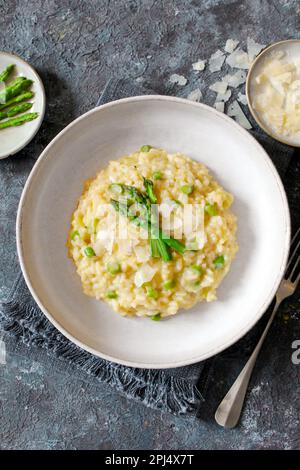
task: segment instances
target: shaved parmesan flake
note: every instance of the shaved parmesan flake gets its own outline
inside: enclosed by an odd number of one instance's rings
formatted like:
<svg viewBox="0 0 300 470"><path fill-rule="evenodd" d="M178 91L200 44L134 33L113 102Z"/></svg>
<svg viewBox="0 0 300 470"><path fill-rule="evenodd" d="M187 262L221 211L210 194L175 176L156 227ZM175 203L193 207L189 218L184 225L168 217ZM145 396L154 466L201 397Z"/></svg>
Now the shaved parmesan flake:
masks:
<svg viewBox="0 0 300 470"><path fill-rule="evenodd" d="M200 89L198 88L192 91L192 92L188 94L187 99L193 101L198 102L200 101L202 97L202 93Z"/></svg>
<svg viewBox="0 0 300 470"><path fill-rule="evenodd" d="M241 103L245 105L247 105L247 99L246 95L239 92L238 95L237 100Z"/></svg>
<svg viewBox="0 0 300 470"><path fill-rule="evenodd" d="M239 41L237 40L228 39L226 42L224 50L228 53L232 53L236 48L239 43Z"/></svg>
<svg viewBox="0 0 300 470"><path fill-rule="evenodd" d="M220 101L227 102L230 98L232 93L231 90L228 89L226 92L227 93L221 94L223 93L218 93L217 98L216 96L216 101Z"/></svg>
<svg viewBox="0 0 300 470"><path fill-rule="evenodd" d="M223 79L223 81L227 82L228 86L235 88L246 82L246 72L243 70L238 70L237 72L231 75L230 74L226 75Z"/></svg>
<svg viewBox="0 0 300 470"><path fill-rule="evenodd" d="M182 76L184 75L172 74L169 79L169 80L172 84L176 84L180 86L182 86L186 85L187 81L186 77Z"/></svg>
<svg viewBox="0 0 300 470"><path fill-rule="evenodd" d="M206 65L206 60L200 60L192 64L192 67L194 71L199 72L204 70Z"/></svg>
<svg viewBox="0 0 300 470"><path fill-rule="evenodd" d="M233 68L246 69L248 69L250 65L248 54L239 48L232 53L227 57L226 62L227 64Z"/></svg>
<svg viewBox="0 0 300 470"><path fill-rule="evenodd" d="M209 89L218 93L224 94L226 92L228 85L226 82L222 81L218 81L210 86L209 85Z"/></svg>
<svg viewBox="0 0 300 470"><path fill-rule="evenodd" d="M209 68L210 72L215 72L221 70L223 64L225 59L225 53L220 50L218 50L210 57L209 62Z"/></svg>
<svg viewBox="0 0 300 470"><path fill-rule="evenodd" d="M233 101L233 102L229 107L227 112L228 116L233 117L235 117L236 121L243 127L246 129L251 129L252 127L250 123L246 117L237 101Z"/></svg>
<svg viewBox="0 0 300 470"><path fill-rule="evenodd" d="M141 287L144 283L149 282L151 281L155 274L157 270L158 269L153 268L148 264L146 263L140 268L136 271L134 278L134 282L136 286L137 287Z"/></svg>
<svg viewBox="0 0 300 470"><path fill-rule="evenodd" d="M261 50L265 48L265 45L260 44L255 42L253 39L249 38L247 38L247 48L249 60L251 63L257 55L261 52Z"/></svg>
<svg viewBox="0 0 300 470"><path fill-rule="evenodd" d="M224 112L224 102L215 102L214 105L215 109L216 109L221 112Z"/></svg>

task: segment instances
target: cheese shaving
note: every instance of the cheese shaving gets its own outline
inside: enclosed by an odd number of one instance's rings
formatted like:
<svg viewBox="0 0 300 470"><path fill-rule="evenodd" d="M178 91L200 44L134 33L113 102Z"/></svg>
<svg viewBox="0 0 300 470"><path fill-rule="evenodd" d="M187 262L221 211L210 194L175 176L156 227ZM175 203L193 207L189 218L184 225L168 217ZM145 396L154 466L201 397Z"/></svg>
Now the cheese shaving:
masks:
<svg viewBox="0 0 300 470"><path fill-rule="evenodd" d="M226 42L224 50L228 53L232 53L236 48L239 43L239 41L238 40L228 39Z"/></svg>
<svg viewBox="0 0 300 470"><path fill-rule="evenodd" d="M210 86L209 85L209 89L216 92L217 93L224 94L226 92L228 85L226 82L222 81L218 81L216 82Z"/></svg>
<svg viewBox="0 0 300 470"><path fill-rule="evenodd" d="M206 65L206 60L200 60L192 64L192 67L194 71L199 72L204 70Z"/></svg>
<svg viewBox="0 0 300 470"><path fill-rule="evenodd" d="M223 81L227 82L228 86L233 87L231 88L236 88L246 82L246 72L243 70L239 70L235 73L230 75L231 74L226 75L223 79Z"/></svg>
<svg viewBox="0 0 300 470"><path fill-rule="evenodd" d="M247 99L246 95L239 92L238 95L237 100L244 105L247 105Z"/></svg>
<svg viewBox="0 0 300 470"><path fill-rule="evenodd" d="M198 88L192 91L192 92L188 94L187 99L193 101L198 102L200 101L202 97L202 93L200 89Z"/></svg>
<svg viewBox="0 0 300 470"><path fill-rule="evenodd" d="M173 84L178 84L176 85L182 86L186 85L187 81L186 77L185 77L182 75L176 74L172 74L169 79L169 81Z"/></svg>
<svg viewBox="0 0 300 470"><path fill-rule="evenodd" d="M233 68L246 69L248 69L250 65L249 57L248 54L239 48L238 48L226 58L226 63Z"/></svg>
<svg viewBox="0 0 300 470"><path fill-rule="evenodd" d="M221 50L218 50L210 57L209 62L209 68L210 72L215 72L221 70L223 64L225 59L225 54Z"/></svg>
<svg viewBox="0 0 300 470"><path fill-rule="evenodd" d="M227 102L230 98L232 93L231 90L228 89L226 92L227 93L221 94L223 93L218 93L217 98L216 96L216 101L220 101Z"/></svg>
<svg viewBox="0 0 300 470"><path fill-rule="evenodd" d="M253 39L249 38L247 38L247 50L250 63L254 60L254 59L261 51L261 50L265 48L265 45L260 44L255 42Z"/></svg>
<svg viewBox="0 0 300 470"><path fill-rule="evenodd" d="M227 113L229 117L234 117L237 122L243 127L246 129L251 129L252 127L250 123L246 117L237 101L233 101L233 103L229 105Z"/></svg>
<svg viewBox="0 0 300 470"><path fill-rule="evenodd" d="M215 102L214 105L215 109L216 109L221 112L224 112L224 102L220 102L222 101L218 102Z"/></svg>

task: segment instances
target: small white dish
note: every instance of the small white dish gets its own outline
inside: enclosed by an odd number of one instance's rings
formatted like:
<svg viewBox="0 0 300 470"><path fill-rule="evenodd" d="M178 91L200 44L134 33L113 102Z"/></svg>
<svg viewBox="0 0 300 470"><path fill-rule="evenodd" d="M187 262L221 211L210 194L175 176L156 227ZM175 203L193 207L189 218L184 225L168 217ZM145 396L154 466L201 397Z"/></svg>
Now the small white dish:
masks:
<svg viewBox="0 0 300 470"><path fill-rule="evenodd" d="M259 112L256 111L253 106L253 99L255 95L255 78L261 73L264 63L270 56L278 51L283 51L291 63L294 60L300 61L300 40L296 39L289 39L287 40L283 40L272 44L263 50L256 58L252 64L248 72L246 84L246 92L249 110L259 126L270 136L280 142L295 147L300 147L299 137L297 141L290 137L277 134L262 118Z"/></svg>
<svg viewBox="0 0 300 470"><path fill-rule="evenodd" d="M0 130L0 159L3 159L18 152L30 142L36 134L40 127L44 117L46 101L44 87L40 78L36 71L26 62L22 58L10 53L0 51L0 71L2 71L10 64L15 64L15 69L12 77L15 78L18 76L25 76L34 81L30 89L34 94L33 98L27 101L33 103L32 108L27 112L38 112L38 116L34 121L27 122L20 126Z"/></svg>
<svg viewBox="0 0 300 470"><path fill-rule="evenodd" d="M161 96L142 96L116 101L91 110L70 124L51 142L38 159L27 181L20 201L17 219L17 246L21 267L28 286L38 305L52 323L68 338L82 348L105 359L135 367L158 368L176 367L204 360L226 348L242 337L262 316L274 295L284 272L289 249L290 235L290 222L288 206L283 186L275 168L264 150L253 137L230 118L210 107L183 99ZM221 185L236 196L233 209L238 218L238 241L240 249L230 271L218 291L218 300L210 303L200 303L189 311L184 311L158 323L146 318L124 318L112 311L108 305L84 295L73 263L67 256L66 242L72 213L82 192L84 181L92 177L111 160L132 152L145 143L164 148L171 153L178 151L207 165Z"/></svg>

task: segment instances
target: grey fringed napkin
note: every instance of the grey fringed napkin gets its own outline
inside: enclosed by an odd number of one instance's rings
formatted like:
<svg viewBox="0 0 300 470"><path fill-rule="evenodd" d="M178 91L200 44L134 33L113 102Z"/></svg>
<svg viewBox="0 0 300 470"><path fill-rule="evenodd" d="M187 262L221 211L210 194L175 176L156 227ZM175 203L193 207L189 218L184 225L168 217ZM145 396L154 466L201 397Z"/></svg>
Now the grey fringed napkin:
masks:
<svg viewBox="0 0 300 470"><path fill-rule="evenodd" d="M99 381L108 383L128 397L138 400L150 407L182 415L201 415L202 408L213 367L214 359L186 367L166 370L148 370L136 369L114 364L96 357L84 351L72 343L56 330L38 308L30 294L24 281L23 277L20 273L8 299L0 305L0 327L5 337L14 336L17 345L20 340L30 347L35 346L44 350L51 356L67 361L68 367L72 366L87 374L91 378ZM107 85L97 105L125 97L151 93L138 87L128 80L111 80ZM283 177L292 153L292 149L278 143L258 132L254 133L270 155ZM236 373L242 365L245 358L251 350L259 330L259 324L254 330L242 340L238 344L229 360L234 363Z"/></svg>

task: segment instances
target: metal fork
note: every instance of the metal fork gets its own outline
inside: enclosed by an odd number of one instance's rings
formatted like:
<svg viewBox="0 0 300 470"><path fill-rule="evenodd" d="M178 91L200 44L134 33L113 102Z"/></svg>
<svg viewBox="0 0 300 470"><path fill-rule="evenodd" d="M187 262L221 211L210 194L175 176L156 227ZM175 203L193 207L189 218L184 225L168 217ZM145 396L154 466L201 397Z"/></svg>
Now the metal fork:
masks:
<svg viewBox="0 0 300 470"><path fill-rule="evenodd" d="M243 369L217 409L215 415L215 419L219 425L228 428L232 428L236 426L239 420L243 406L246 393L251 375L255 365L258 355L278 309L284 299L292 295L295 291L300 279L300 272L294 280L295 274L300 265L300 256L296 257L300 244L300 240L297 242L300 232L300 226L291 242L291 248L295 246L290 257L285 273L285 275L280 284L276 294L276 302L273 311L261 337L253 352Z"/></svg>

